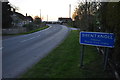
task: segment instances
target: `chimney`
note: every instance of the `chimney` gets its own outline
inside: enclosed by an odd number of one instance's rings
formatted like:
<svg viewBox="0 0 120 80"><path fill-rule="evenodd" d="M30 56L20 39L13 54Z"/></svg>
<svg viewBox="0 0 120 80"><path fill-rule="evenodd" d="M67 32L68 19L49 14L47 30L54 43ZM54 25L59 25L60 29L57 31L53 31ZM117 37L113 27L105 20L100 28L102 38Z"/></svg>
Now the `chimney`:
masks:
<svg viewBox="0 0 120 80"><path fill-rule="evenodd" d="M13 11L15 14L15 9L13 7Z"/></svg>
<svg viewBox="0 0 120 80"><path fill-rule="evenodd" d="M27 14L26 12L26 16L27 18Z"/></svg>

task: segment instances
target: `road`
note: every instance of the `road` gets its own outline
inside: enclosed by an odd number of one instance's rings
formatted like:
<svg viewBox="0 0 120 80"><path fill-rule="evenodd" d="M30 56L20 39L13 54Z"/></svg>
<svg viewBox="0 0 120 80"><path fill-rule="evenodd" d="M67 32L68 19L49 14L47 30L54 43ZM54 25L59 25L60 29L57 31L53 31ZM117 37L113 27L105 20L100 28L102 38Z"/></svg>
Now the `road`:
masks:
<svg viewBox="0 0 120 80"><path fill-rule="evenodd" d="M51 24L50 27L44 30L40 31L30 34L19 36L7 39L4 39L2 42L2 69L3 75L2 73L3 78L16 78L18 77L23 73L28 70L32 66L39 61L44 57L59 44L63 41L68 34L69 30L66 26L55 24Z"/></svg>

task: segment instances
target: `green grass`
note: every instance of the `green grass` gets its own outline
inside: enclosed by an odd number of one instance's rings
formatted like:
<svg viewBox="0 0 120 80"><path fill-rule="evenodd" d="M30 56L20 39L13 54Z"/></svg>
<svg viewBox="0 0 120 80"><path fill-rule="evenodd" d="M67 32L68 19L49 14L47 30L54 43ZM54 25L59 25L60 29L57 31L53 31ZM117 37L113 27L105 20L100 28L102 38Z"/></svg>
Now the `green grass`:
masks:
<svg viewBox="0 0 120 80"><path fill-rule="evenodd" d="M67 27L74 28L76 27L71 26L67 26Z"/></svg>
<svg viewBox="0 0 120 80"><path fill-rule="evenodd" d="M28 32L25 33L27 34L35 32L40 31L49 27L50 26L44 26L46 27L42 27L32 31Z"/></svg>
<svg viewBox="0 0 120 80"><path fill-rule="evenodd" d="M3 36L16 35L21 35L33 33L47 28L50 26L44 26L46 27L42 27L32 31L23 33L11 34L2 34Z"/></svg>
<svg viewBox="0 0 120 80"><path fill-rule="evenodd" d="M102 58L102 56L98 55L95 47L90 46L86 46L85 49L84 65L84 69L80 68L80 55L81 45L79 43L79 32L77 31L71 31L70 34L65 41L51 52L50 53L49 55L44 58L30 69L30 70L21 76L21 78L108 78L112 75L110 73L106 72L103 71Z"/></svg>

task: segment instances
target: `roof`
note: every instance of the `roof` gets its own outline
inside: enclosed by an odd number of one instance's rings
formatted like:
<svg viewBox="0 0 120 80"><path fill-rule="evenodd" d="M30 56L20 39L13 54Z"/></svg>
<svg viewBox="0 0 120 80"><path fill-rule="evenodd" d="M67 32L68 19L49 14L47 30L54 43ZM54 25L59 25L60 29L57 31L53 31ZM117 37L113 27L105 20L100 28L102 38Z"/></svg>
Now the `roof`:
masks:
<svg viewBox="0 0 120 80"><path fill-rule="evenodd" d="M30 16L24 16L23 14L16 12L13 13L21 19L24 20L29 20L33 21L32 17Z"/></svg>
<svg viewBox="0 0 120 80"><path fill-rule="evenodd" d="M20 19L24 20L25 18L25 16L23 14L16 12L15 13Z"/></svg>
<svg viewBox="0 0 120 80"><path fill-rule="evenodd" d="M62 17L57 19L61 20L73 20L70 18L64 18L63 19Z"/></svg>
<svg viewBox="0 0 120 80"><path fill-rule="evenodd" d="M72 22L72 19L70 18L58 18L58 21L61 21L66 23L67 22Z"/></svg>

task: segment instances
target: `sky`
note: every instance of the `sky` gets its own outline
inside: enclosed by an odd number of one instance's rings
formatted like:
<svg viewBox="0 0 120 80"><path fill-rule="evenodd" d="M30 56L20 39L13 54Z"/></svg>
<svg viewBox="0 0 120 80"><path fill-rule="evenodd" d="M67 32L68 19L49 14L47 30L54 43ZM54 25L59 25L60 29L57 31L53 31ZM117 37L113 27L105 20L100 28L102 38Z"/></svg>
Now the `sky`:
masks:
<svg viewBox="0 0 120 80"><path fill-rule="evenodd" d="M87 1L85 0L8 0L11 4L17 7L18 7L19 10L16 12L19 12L23 14L24 15L26 15L26 12L28 16L32 16L34 18L36 16L40 16L40 10L41 12L41 16L43 20L43 21L47 21L47 17L48 15L48 20L51 21L57 21L58 19L58 17L69 17L69 6L71 3L71 16L72 18L72 13L73 13L75 8L77 7L78 3L82 1ZM98 0L94 0L92 1L96 1ZM120 0L115 0L118 1ZM88 1L90 0L86 0ZM102 0L104 1L106 0Z"/></svg>
<svg viewBox="0 0 120 80"><path fill-rule="evenodd" d="M26 12L29 17L29 15L32 16L34 19L34 16L40 16L40 10L41 12L41 16L43 19L43 21L47 21L47 14L48 16L48 20L51 21L57 21L58 19L58 17L69 17L69 6L71 3L71 17L73 12L74 12L74 10L76 7L79 1L80 0L8 0L11 4L17 7L18 7L19 10L16 12L19 12L23 14L24 15L26 15Z"/></svg>

